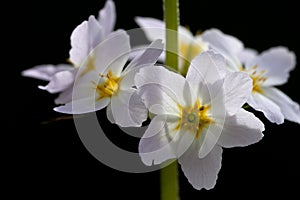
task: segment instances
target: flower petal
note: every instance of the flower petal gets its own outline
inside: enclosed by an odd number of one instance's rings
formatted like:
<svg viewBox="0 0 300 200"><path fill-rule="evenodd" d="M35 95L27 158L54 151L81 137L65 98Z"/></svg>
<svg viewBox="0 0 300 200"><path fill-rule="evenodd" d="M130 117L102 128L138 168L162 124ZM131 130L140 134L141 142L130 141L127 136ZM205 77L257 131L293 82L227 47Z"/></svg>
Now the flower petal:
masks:
<svg viewBox="0 0 300 200"><path fill-rule="evenodd" d="M76 100L72 100L74 101L68 103L63 106L60 106L53 109L57 112L69 114L82 114L96 111L101 109L105 107L109 104L110 100L109 98L105 98L98 101L97 100L96 102L94 97L90 97L88 98L84 98Z"/></svg>
<svg viewBox="0 0 300 200"><path fill-rule="evenodd" d="M139 145L139 153L143 163L149 166L153 164L159 164L167 160L171 159L176 158L176 156L172 149L171 145L170 144L171 141L170 136L168 125L169 124L170 126L170 122L166 123L167 119L165 115L160 115L156 116L152 119L150 124L144 135L141 139Z"/></svg>
<svg viewBox="0 0 300 200"><path fill-rule="evenodd" d="M294 69L294 68L296 64L296 58L295 54L284 47L274 47L262 53L249 63L247 67L252 67L256 65L257 65L257 71L264 70L266 71L264 75L267 78L263 85L264 86L282 85L283 84L287 82L289 76L289 72Z"/></svg>
<svg viewBox="0 0 300 200"><path fill-rule="evenodd" d="M234 114L244 105L251 94L252 92L252 80L249 76L248 74L241 72L233 72L235 73L230 73L225 77L224 81L224 85L225 93L224 91L225 97L225 107L227 111L230 115Z"/></svg>
<svg viewBox="0 0 300 200"><path fill-rule="evenodd" d="M145 104L144 103L142 99L137 90L135 90L135 91L131 96L131 97L129 101L129 107L130 115L134 122L135 122L136 126L141 126L143 122L147 120L148 116L148 111Z"/></svg>
<svg viewBox="0 0 300 200"><path fill-rule="evenodd" d="M229 63L230 67L231 67L235 70L239 70L241 65L241 64L237 57L239 53L243 50L244 46L242 42L236 38L230 35L225 34L219 30L217 29L209 29L211 30L206 30L202 35L202 37L203 41L208 42L210 47L224 56Z"/></svg>
<svg viewBox="0 0 300 200"><path fill-rule="evenodd" d="M202 49L201 50L200 52L208 51L209 49L209 44L207 42L203 41L202 34L198 35L197 35L193 38L195 38L194 43L195 44Z"/></svg>
<svg viewBox="0 0 300 200"><path fill-rule="evenodd" d="M58 97L55 100L55 104L65 104L71 102L72 100L73 86L71 86L71 87L67 89L60 93Z"/></svg>
<svg viewBox="0 0 300 200"><path fill-rule="evenodd" d="M249 62L250 62L257 57L258 53L256 50L248 48L243 49L241 52L238 53L238 58L243 65L245 66L249 66Z"/></svg>
<svg viewBox="0 0 300 200"><path fill-rule="evenodd" d="M195 139L196 133L189 131L185 131L187 130L180 129L176 134L173 140L174 142L171 143L172 147L176 149L174 150L176 154L177 158L181 157L192 145Z"/></svg>
<svg viewBox="0 0 300 200"><path fill-rule="evenodd" d="M141 126L143 121L147 120L147 111L142 101L143 100L136 98L139 96L134 96L135 94L135 89L130 89L128 90L120 90L116 95L111 98L111 105L112 115L115 122L117 124L123 127L134 127ZM133 106L132 103L136 103ZM134 112L134 111L138 111L139 112ZM140 102L136 101L140 100Z"/></svg>
<svg viewBox="0 0 300 200"><path fill-rule="evenodd" d="M198 157L196 141L178 160L184 173L188 180L195 189L199 190L203 188L207 189L211 189L215 186L218 174L221 168L222 153L222 149L220 146L216 145L209 154L205 157L201 159Z"/></svg>
<svg viewBox="0 0 300 200"><path fill-rule="evenodd" d="M157 61L163 49L163 44L161 40L157 40L153 42L149 45L149 46L145 48L144 52L133 59L128 65L122 74L124 74L122 79L121 82L121 88L125 89L128 88L132 87L134 84L134 78L139 69L143 67L148 66L154 65Z"/></svg>
<svg viewBox="0 0 300 200"><path fill-rule="evenodd" d="M40 89L48 91L50 93L54 93L61 92L65 90L71 86L74 82L74 72L70 71L61 71L52 76L52 77L49 83L45 86L39 86Z"/></svg>
<svg viewBox="0 0 300 200"><path fill-rule="evenodd" d="M210 108L209 112L211 116L216 117L219 119L224 119L226 114L225 103L224 86L224 82L223 80L219 80L213 84L208 84L200 83L199 86L197 94L201 104L202 105L210 106Z"/></svg>
<svg viewBox="0 0 300 200"><path fill-rule="evenodd" d="M199 142L200 146L199 147L198 157L201 159L206 157L212 150L217 144L217 143L222 132L222 128L224 128L218 124L220 123L212 122L207 129L202 131L201 134Z"/></svg>
<svg viewBox="0 0 300 200"><path fill-rule="evenodd" d="M281 124L284 122L284 117L279 107L272 101L266 97L259 93L254 92L249 98L247 102L248 102L248 104L256 110L263 112L266 118L270 121L274 123Z"/></svg>
<svg viewBox="0 0 300 200"><path fill-rule="evenodd" d="M102 25L103 31L104 37L105 37L114 30L114 28L116 20L116 14L115 5L113 1L109 0L107 0L105 4L104 8L99 11L98 20L101 27Z"/></svg>
<svg viewBox="0 0 300 200"><path fill-rule="evenodd" d="M22 71L22 76L29 77L42 80L49 81L51 80L52 76L58 72L68 70L73 70L73 66L72 65L64 64L60 64L56 66L54 65L48 64L50 65L39 65L30 69L29 69Z"/></svg>
<svg viewBox="0 0 300 200"><path fill-rule="evenodd" d="M91 51L104 39L103 32L102 28L94 16L90 16L88 20L83 22L78 26L75 28L71 35L71 47L72 47L69 53L70 55L70 61L77 67L81 66L83 63L87 58Z"/></svg>
<svg viewBox="0 0 300 200"><path fill-rule="evenodd" d="M137 17L136 16L135 21L143 30L146 36L149 41L153 41L157 39L162 39L164 42L165 28L165 23L162 21L157 19L151 18L141 17Z"/></svg>
<svg viewBox="0 0 300 200"><path fill-rule="evenodd" d="M79 67L89 54L91 49L90 49L88 41L89 35L88 27L88 23L89 22L85 21L83 22L75 28L71 35L71 47L72 47L69 53L70 55L70 60L75 66Z"/></svg>
<svg viewBox="0 0 300 200"><path fill-rule="evenodd" d="M134 68L128 71L124 71L121 73L121 77L122 77L119 83L120 88L124 90L126 90L133 87L135 84L135 77L138 72L139 72L140 68Z"/></svg>
<svg viewBox="0 0 300 200"><path fill-rule="evenodd" d="M103 41L94 49L93 54L95 61L95 63L96 71L101 74L105 74L110 70L116 76L120 76L120 74L127 60L130 52L130 48L129 37L127 33L123 30L119 30L112 33L108 35L106 39Z"/></svg>
<svg viewBox="0 0 300 200"><path fill-rule="evenodd" d="M279 106L285 118L291 121L298 123L300 123L300 113L299 104L298 104L291 99L285 94L281 91L275 88L263 88L263 91L265 95Z"/></svg>
<svg viewBox="0 0 300 200"><path fill-rule="evenodd" d="M250 112L245 111L244 109L240 109L236 114L232 116L228 116L225 121L221 136L220 137L218 141L218 144L223 147L229 148L234 147L241 147L250 145L255 143L262 139L263 135L262 133L264 130L264 125L255 115Z"/></svg>
<svg viewBox="0 0 300 200"><path fill-rule="evenodd" d="M151 67L145 67L140 70L135 77L135 83L138 88L149 84L156 85L162 89L168 96L172 98L174 102L178 102L181 105L185 105L185 101L184 90L186 86L186 82L184 78L180 75L176 73L170 71L163 67L159 66L153 66Z"/></svg>
<svg viewBox="0 0 300 200"><path fill-rule="evenodd" d="M93 71L92 73L88 73L83 76L80 75L82 71L83 67L80 67L78 70L75 81L74 80L72 99L75 100L82 99L92 97L97 98L97 91L95 88L95 84L98 83L98 85L105 81L105 78L101 78L98 74Z"/></svg>
<svg viewBox="0 0 300 200"><path fill-rule="evenodd" d="M201 82L205 84L212 84L219 80L224 78L224 77L227 72L226 67L226 63L224 59L221 55L216 53L212 51L207 51L195 57L192 61L187 74L186 78L189 83L193 86L197 86Z"/></svg>
<svg viewBox="0 0 300 200"><path fill-rule="evenodd" d="M100 26L98 22L94 16L90 16L88 20L88 33L89 37L88 37L86 42L89 42L89 52L90 52L104 39L102 27Z"/></svg>
<svg viewBox="0 0 300 200"><path fill-rule="evenodd" d="M111 106L111 104L108 104L107 108L106 106L107 119L113 124L115 124L116 123L113 116Z"/></svg>
<svg viewBox="0 0 300 200"><path fill-rule="evenodd" d="M69 100L65 106L59 107L58 111L68 113L78 114L92 112L103 108L102 106L103 102L101 101L107 101L104 99L98 99L98 94L95 88L95 84L99 82L103 81L98 74L94 73L89 73L82 77L80 76L75 79L74 84L74 85L70 87L68 93L64 94L64 96L60 97L59 97L61 101L67 100L71 97L71 103ZM82 68L79 68L79 70L77 74L80 74L80 69ZM105 107L108 103L104 103ZM88 105L83 105L86 104Z"/></svg>
<svg viewBox="0 0 300 200"><path fill-rule="evenodd" d="M128 65L126 69L126 71L130 70L133 68L139 67L147 65L153 65L157 62L158 58L159 57L163 50L164 44L163 44L161 39L160 39L153 41L150 45L146 47L144 51L141 55L134 58Z"/></svg>
<svg viewBox="0 0 300 200"><path fill-rule="evenodd" d="M143 100L145 104L145 105L149 110L152 113L157 115L162 114L172 115L179 116L180 112L178 108L178 105L162 88L155 84L149 84L141 86L138 89L139 95Z"/></svg>
<svg viewBox="0 0 300 200"><path fill-rule="evenodd" d="M136 23L143 29L146 36L148 40L153 41L157 39L163 39L161 40L165 41L165 22L154 18L140 17L136 17L135 20ZM193 37L192 33L187 29L185 27L179 26L178 30L179 34L179 38L191 40Z"/></svg>

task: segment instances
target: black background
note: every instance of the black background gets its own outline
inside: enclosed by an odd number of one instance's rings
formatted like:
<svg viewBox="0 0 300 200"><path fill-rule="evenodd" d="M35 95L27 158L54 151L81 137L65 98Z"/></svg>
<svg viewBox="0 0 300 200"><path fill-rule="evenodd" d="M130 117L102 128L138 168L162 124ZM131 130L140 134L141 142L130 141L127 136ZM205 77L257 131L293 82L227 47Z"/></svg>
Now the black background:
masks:
<svg viewBox="0 0 300 200"><path fill-rule="evenodd" d="M99 10L104 6L105 1L101 0L69 1L30 1L16 3L7 8L12 12L2 20L9 22L8 33L13 39L2 39L10 44L9 55L4 59L9 61L9 65L2 66L11 72L2 74L2 80L8 78L3 88L8 88L9 99L5 98L4 108L9 108L9 113L2 123L10 126L10 131L3 131L5 136L10 136L9 142L3 142L10 145L4 151L9 158L5 163L9 170L4 172L9 178L5 180L5 185L10 189L9 195L20 195L24 197L58 197L97 196L92 199L159 199L159 172L154 172L143 174L131 174L117 171L102 164L92 157L82 144L77 134L72 120L64 120L46 124L40 124L62 115L52 111L54 96L37 89L37 85L46 83L19 76L21 71L36 65L49 63L58 64L66 61L70 47L70 35L73 29L90 15L97 15ZM262 115L257 114L265 123L266 129L264 138L260 143L244 148L224 149L222 167L215 189L208 191L204 190L198 191L192 188L182 173L180 175L181 199L200 199L217 197L239 199L252 196L254 197L279 195L290 196L299 196L300 165L299 160L299 125L289 122L279 126L267 122ZM300 34L298 27L299 12L293 1L284 1L280 3L270 3L266 6L252 1L241 1L237 4L226 1L221 4L214 1L201 1L197 4L193 1L181 1L180 7L181 15L181 24L189 26L193 32L214 27L239 38L249 47L262 51L274 46L286 46L300 56L299 42L298 38ZM158 0L144 1L124 1L116 0L117 18L116 28L130 29L138 27L133 21L134 16L148 16L162 19L163 13L162 2ZM115 126L107 127L109 137L118 145L131 150L136 149L138 141L123 135ZM298 66L292 73L288 84L279 87L294 100L300 102L298 86L299 82L300 70ZM99 112L100 119L106 124L105 112Z"/></svg>

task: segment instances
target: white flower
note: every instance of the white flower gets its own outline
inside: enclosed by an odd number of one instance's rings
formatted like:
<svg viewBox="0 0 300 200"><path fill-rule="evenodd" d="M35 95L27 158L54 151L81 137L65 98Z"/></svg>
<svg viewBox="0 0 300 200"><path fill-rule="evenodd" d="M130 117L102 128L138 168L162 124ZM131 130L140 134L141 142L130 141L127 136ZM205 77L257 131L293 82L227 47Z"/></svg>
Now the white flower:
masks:
<svg viewBox="0 0 300 200"><path fill-rule="evenodd" d="M182 26L179 26L178 31L178 46L179 50L178 54L180 59L179 60L179 64L178 68L181 73L185 74L189 65L190 61L197 55L204 51L208 50L208 44L202 41L201 35L199 34L195 36L186 28ZM153 41L156 39L160 39L165 40L165 22L157 19L151 18L140 17L136 17L135 20L138 25L142 28L148 40ZM164 56L162 56L160 61L164 61Z"/></svg>
<svg viewBox="0 0 300 200"><path fill-rule="evenodd" d="M79 68L73 89L73 97L72 102L66 104L66 105L55 108L55 111L72 114L79 114L91 112L99 110L107 106L107 116L110 121L124 127L131 126L140 126L142 122L146 119L147 115L143 111L143 117L139 118L133 117L140 112L134 113L140 108L129 106L130 102L135 100L134 97L135 89L131 87L134 86L134 77L140 68L146 66L150 66L155 64L162 51L163 47L161 40L156 40L139 56L135 58L124 68L131 50L130 48L129 37L125 31L119 30L108 35L106 40L102 41L91 53L84 64ZM83 76L81 75L87 71L88 68L88 72ZM91 58L92 56L93 63L90 62Z"/></svg>
<svg viewBox="0 0 300 200"><path fill-rule="evenodd" d="M204 32L202 36L203 40L209 43L211 47L223 55L227 59L229 68L230 68L234 71L239 71L246 72L253 79L253 87L252 94L247 102L250 106L259 111L263 112L267 119L272 122L279 124L283 123L285 118L286 119L300 124L300 112L299 105L293 101L285 94L273 86L278 86L287 82L289 76L289 72L294 69L296 62L296 58L295 54L284 47L275 47L263 52L257 56L257 52L251 49L245 49L243 44L237 39L231 36L226 35L220 31L215 29L212 29Z"/></svg>
<svg viewBox="0 0 300 200"><path fill-rule="evenodd" d="M56 104L64 104L72 100L72 89L77 71L76 67L79 67L85 60L93 49L110 34L113 30L115 23L116 16L114 3L110 0L108 0L105 5L103 9L99 11L99 16L97 20L93 15L89 17L88 21L85 21L75 28L71 35L71 45L70 56L69 60L74 66L66 64L61 64L56 66L52 65L40 65L24 71L22 73L23 76L44 80L50 82L45 86L39 86L39 88L47 91L50 93L61 93L55 101ZM89 66L92 66L92 60L91 58ZM83 75L88 72L88 68L87 71L81 73Z"/></svg>
<svg viewBox="0 0 300 200"><path fill-rule="evenodd" d="M192 61L186 79L180 75L158 66L142 68L139 73L136 74L135 81L141 96L150 112L156 115L152 120L148 128L142 138L139 145L139 152L142 160L146 165L159 164L170 159L177 158L185 175L194 188L199 189L205 188L210 189L214 187L216 183L218 173L221 167L222 151L222 147L227 147L246 146L258 142L263 136L262 132L264 129L262 122L251 113L241 108L251 94L252 86L252 82L247 74L239 72L229 73L225 68L226 63L221 55L208 51L196 56Z"/></svg>

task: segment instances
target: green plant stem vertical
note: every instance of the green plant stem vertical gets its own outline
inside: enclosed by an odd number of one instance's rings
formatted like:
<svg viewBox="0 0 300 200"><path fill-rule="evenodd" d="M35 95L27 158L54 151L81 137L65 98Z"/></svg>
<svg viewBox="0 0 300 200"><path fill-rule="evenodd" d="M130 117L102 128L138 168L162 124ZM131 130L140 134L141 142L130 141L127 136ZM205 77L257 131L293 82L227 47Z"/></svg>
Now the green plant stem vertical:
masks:
<svg viewBox="0 0 300 200"><path fill-rule="evenodd" d="M178 33L177 35L179 21L179 17L178 0L164 0L164 15L166 26L166 65L172 68L177 71L178 69ZM162 167L160 175L161 200L179 200L179 195L178 172L178 165L176 161L166 167Z"/></svg>
<svg viewBox="0 0 300 200"><path fill-rule="evenodd" d="M178 53L177 55L178 49L178 35L177 30L178 32L179 17L179 13L178 0L164 0L164 17L166 25L166 64L167 66L172 68L177 71L178 67Z"/></svg>
<svg viewBox="0 0 300 200"><path fill-rule="evenodd" d="M160 194L161 196L161 200L179 200L179 193L178 174L178 165L177 161L174 161L174 162L167 166L162 168L160 174L160 186L161 190Z"/></svg>

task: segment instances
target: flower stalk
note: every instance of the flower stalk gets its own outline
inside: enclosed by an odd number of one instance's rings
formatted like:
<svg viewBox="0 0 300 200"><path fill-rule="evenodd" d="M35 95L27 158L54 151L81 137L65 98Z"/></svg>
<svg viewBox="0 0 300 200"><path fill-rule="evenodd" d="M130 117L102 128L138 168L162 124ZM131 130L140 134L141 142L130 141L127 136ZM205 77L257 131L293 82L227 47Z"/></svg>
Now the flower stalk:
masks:
<svg viewBox="0 0 300 200"><path fill-rule="evenodd" d="M178 0L164 0L164 17L166 25L166 65L176 70L177 72L178 66L178 35L179 15Z"/></svg>
<svg viewBox="0 0 300 200"><path fill-rule="evenodd" d="M178 174L178 164L176 160L169 165L161 169L160 176L161 200L179 200L179 193Z"/></svg>
<svg viewBox="0 0 300 200"><path fill-rule="evenodd" d="M179 17L178 0L164 0L164 15L166 26L166 66L167 66L177 71L178 69L178 31ZM167 166L166 167L162 166L160 176L161 200L179 200L179 195L178 172L178 164L176 160L174 162Z"/></svg>

